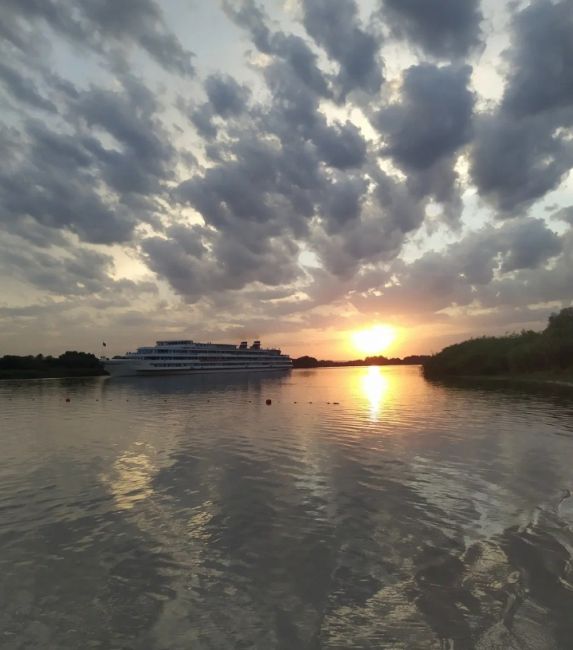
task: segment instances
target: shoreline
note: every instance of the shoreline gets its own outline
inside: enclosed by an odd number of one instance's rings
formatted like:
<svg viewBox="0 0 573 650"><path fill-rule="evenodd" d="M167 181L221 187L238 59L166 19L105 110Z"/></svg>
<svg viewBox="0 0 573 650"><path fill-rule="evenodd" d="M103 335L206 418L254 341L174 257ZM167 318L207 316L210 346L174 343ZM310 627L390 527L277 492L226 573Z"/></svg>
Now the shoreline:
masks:
<svg viewBox="0 0 573 650"><path fill-rule="evenodd" d="M543 376L545 375L534 376L518 374L514 375L450 375L438 377L424 378L429 381L454 381L458 380L483 381L500 381L521 383L547 385L564 386L573 389L573 377L569 378L560 378L557 376Z"/></svg>
<svg viewBox="0 0 573 650"><path fill-rule="evenodd" d="M9 375L0 373L0 381L36 380L51 379L68 379L102 377L110 376L108 374L101 373L83 374L85 373L73 374L36 374L23 372L21 373Z"/></svg>

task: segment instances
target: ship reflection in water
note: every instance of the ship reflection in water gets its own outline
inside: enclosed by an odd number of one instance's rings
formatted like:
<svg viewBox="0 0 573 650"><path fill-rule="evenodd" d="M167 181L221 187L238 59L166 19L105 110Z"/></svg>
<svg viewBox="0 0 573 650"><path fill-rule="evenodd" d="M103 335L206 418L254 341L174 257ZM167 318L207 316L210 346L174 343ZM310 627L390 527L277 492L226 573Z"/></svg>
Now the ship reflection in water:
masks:
<svg viewBox="0 0 573 650"><path fill-rule="evenodd" d="M17 650L116 648L127 650L227 650L234 647L261 650L570 650L573 637L573 497L573 426L571 393L532 391L490 384L473 388L426 383L416 367L359 367L242 374L0 382L0 648Z"/></svg>

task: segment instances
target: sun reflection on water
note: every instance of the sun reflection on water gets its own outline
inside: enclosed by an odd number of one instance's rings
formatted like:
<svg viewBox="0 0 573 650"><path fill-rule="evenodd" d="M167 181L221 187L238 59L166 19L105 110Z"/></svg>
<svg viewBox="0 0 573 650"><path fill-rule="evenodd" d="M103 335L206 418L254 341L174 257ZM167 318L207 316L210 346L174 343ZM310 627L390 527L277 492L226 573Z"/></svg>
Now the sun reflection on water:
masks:
<svg viewBox="0 0 573 650"><path fill-rule="evenodd" d="M112 475L102 477L111 490L115 501L119 509L128 510L134 507L136 503L150 496L153 492L151 484L156 468L151 458L144 451L125 451L112 465Z"/></svg>
<svg viewBox="0 0 573 650"><path fill-rule="evenodd" d="M362 389L365 396L368 400L370 405L370 419L374 421L378 419L381 409L388 392L390 384L388 377L382 373L378 366L370 366L366 372L362 377Z"/></svg>

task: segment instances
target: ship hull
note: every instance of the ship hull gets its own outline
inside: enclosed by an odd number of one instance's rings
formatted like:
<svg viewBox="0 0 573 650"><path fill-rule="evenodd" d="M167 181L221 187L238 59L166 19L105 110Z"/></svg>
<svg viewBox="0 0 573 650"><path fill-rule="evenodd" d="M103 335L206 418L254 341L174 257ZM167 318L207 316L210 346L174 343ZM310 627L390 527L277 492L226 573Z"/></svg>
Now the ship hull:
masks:
<svg viewBox="0 0 573 650"><path fill-rule="evenodd" d="M146 364L121 360L112 360L104 362L105 369L112 377L143 376L182 375L239 372L290 371L293 366L277 365L262 365L260 366L254 365L219 367L214 368L205 366L201 367L175 368L154 368Z"/></svg>

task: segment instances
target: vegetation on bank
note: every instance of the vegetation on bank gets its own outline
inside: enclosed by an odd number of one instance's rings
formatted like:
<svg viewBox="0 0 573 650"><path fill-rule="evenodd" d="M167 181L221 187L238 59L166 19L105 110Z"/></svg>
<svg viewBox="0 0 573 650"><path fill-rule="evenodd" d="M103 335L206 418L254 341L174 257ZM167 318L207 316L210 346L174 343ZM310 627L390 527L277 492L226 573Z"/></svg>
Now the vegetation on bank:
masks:
<svg viewBox="0 0 573 650"><path fill-rule="evenodd" d="M390 365L420 365L429 357L422 355L413 355L402 358L389 358L382 356L374 356L359 360L341 361L319 360L310 356L304 356L293 360L293 368L300 368L334 367L357 366Z"/></svg>
<svg viewBox="0 0 573 650"><path fill-rule="evenodd" d="M427 358L422 365L425 378L442 378L460 376L506 376L519 378L530 377L561 379L568 381L573 381L573 306L552 315L545 330L541 332L529 331L498 337L484 337L472 339L447 347L439 353Z"/></svg>
<svg viewBox="0 0 573 650"><path fill-rule="evenodd" d="M107 374L97 356L88 353L73 351L67 351L58 357L38 355L34 356L23 356L7 355L0 358L0 379L18 379L96 376Z"/></svg>

